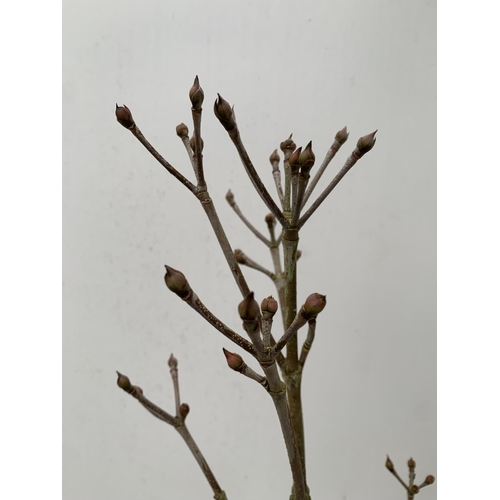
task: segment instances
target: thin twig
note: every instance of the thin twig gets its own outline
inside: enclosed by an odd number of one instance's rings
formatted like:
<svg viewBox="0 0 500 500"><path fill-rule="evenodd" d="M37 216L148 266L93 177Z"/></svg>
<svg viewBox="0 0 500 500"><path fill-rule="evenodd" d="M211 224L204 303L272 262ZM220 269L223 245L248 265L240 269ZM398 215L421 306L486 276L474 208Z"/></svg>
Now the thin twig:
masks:
<svg viewBox="0 0 500 500"><path fill-rule="evenodd" d="M276 278L275 274L262 266L251 259L243 252L238 248L234 253L239 264L246 265L246 266L259 271L271 278L274 281Z"/></svg>
<svg viewBox="0 0 500 500"><path fill-rule="evenodd" d="M176 411L176 416L180 419L180 394L178 374L178 362L176 358L171 353L168 363L170 368L170 372L174 388L175 403Z"/></svg>
<svg viewBox="0 0 500 500"><path fill-rule="evenodd" d="M265 244L269 247L271 242L254 227L243 214L238 206L234 200L234 196L230 190L226 196L226 200L237 215L241 220L253 234Z"/></svg>
<svg viewBox="0 0 500 500"><path fill-rule="evenodd" d="M248 341L232 330L219 319L205 306L194 292L190 292L187 297L182 299L197 312L216 329L233 342L235 343L255 357L257 356L257 352L254 346Z"/></svg>
<svg viewBox="0 0 500 500"><path fill-rule="evenodd" d="M177 430L184 440L186 444L193 454L214 493L215 500L227 500L226 494L221 488L199 448L189 432L185 424L185 419L178 416L174 417L145 397L141 388L131 384L130 379L126 376L118 372L118 386L138 400L141 405L157 418L171 425Z"/></svg>
<svg viewBox="0 0 500 500"><path fill-rule="evenodd" d="M201 130L201 125L202 109L198 109L192 108L192 113L194 128L195 145L195 149L194 153L196 162L196 177L198 181L198 188L202 190L206 188L206 184L204 176L203 165L202 145Z"/></svg>
<svg viewBox="0 0 500 500"><path fill-rule="evenodd" d="M348 135L346 127L337 133L335 139L333 143L328 150L322 163L311 182L306 192L303 200L302 207L306 204L310 196L318 182L322 176L327 167L338 151L342 145L347 139Z"/></svg>
<svg viewBox="0 0 500 500"><path fill-rule="evenodd" d="M137 126L138 125L134 125L130 130L132 133L159 163L172 175L178 180L187 188L193 193L196 194L197 190L196 186L187 179L179 172L167 161L166 161L148 141Z"/></svg>
<svg viewBox="0 0 500 500"><path fill-rule="evenodd" d="M281 182L281 173L279 165L279 156L276 149L271 156L270 160L272 167L272 173L280 203L284 210L284 196L282 187Z"/></svg>
<svg viewBox="0 0 500 500"><path fill-rule="evenodd" d="M302 314L300 310L296 316L293 322L278 341L272 350L272 357L276 356L278 352L280 352L294 335L298 332L298 330L306 324L308 320Z"/></svg>
<svg viewBox="0 0 500 500"><path fill-rule="evenodd" d="M240 156L240 158L246 171L256 190L268 208L273 214L284 228L289 228L289 223L270 195L260 178L252 163L244 146L238 129L236 128L234 133L229 134Z"/></svg>
<svg viewBox="0 0 500 500"><path fill-rule="evenodd" d="M298 223L299 228L301 228L336 186L351 168L355 165L359 158L352 152L339 172L312 205L300 219Z"/></svg>
<svg viewBox="0 0 500 500"><path fill-rule="evenodd" d="M196 159L195 159L193 151L190 144L189 138L187 135L180 138L185 148L187 153L194 172L196 177L197 166L196 168Z"/></svg>
<svg viewBox="0 0 500 500"><path fill-rule="evenodd" d="M311 348L315 335L316 324L316 320L314 319L308 321L308 331L307 336L303 344L299 360L299 365L302 369L304 365Z"/></svg>

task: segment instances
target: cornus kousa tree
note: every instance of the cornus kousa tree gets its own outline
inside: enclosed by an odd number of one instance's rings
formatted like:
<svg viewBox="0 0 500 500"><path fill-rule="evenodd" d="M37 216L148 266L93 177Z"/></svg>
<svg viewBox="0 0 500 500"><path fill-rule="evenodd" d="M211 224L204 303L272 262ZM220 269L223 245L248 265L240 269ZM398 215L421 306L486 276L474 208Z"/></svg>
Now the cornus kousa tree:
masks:
<svg viewBox="0 0 500 500"><path fill-rule="evenodd" d="M301 390L303 370L315 337L317 318L326 306L326 296L316 292L310 294L302 305L297 303L297 261L300 256L298 246L300 231L349 170L375 146L375 131L360 138L341 169L324 190L308 205L314 190L329 164L347 140L349 135L345 127L338 131L320 166L312 178L311 172L316 160L311 141L304 147L297 147L291 136L280 144L283 159L276 149L269 158L278 199L273 198L264 185L243 144L233 107L218 94L213 111L236 148L248 177L270 213L266 217L267 235L263 234L248 221L240 210L231 191L226 194L227 202L245 225L270 250L274 270L266 269L246 256L242 251L231 247L210 195L204 174L201 122L204 94L197 76L189 93L194 130L191 136L185 123L178 125L176 131L184 146L193 169L195 182L189 180L159 154L142 133L127 106L116 106L116 117L119 123L133 134L165 169L198 199L209 220L242 297L241 303L235 306L242 321L242 332L234 331L212 313L192 288L184 273L166 265L165 283L166 287L208 322L215 329L235 344L243 355L222 348L228 367L256 382L268 393L276 410L290 466L292 481L291 500L304 500L312 498L306 480L306 462ZM215 500L224 500L228 498L185 424L190 408L181 401L178 377L178 360L171 354L168 362L173 383L175 398L174 412L169 413L148 399L141 388L133 384L127 376L118 372L117 385L132 396L153 415L171 426L179 433L193 454L212 490ZM260 298L260 305L249 287L241 270L242 265L261 271L270 277L276 289L276 299L272 296ZM410 500L424 487L434 482L434 476L429 476L420 484L416 483L414 459L408 460L409 478L406 483L397 473L391 460L387 456L386 467L404 487ZM246 357L254 357L261 369L257 373L244 362ZM302 328L308 329L305 339L300 346L297 332ZM282 320L274 321L279 310Z"/></svg>

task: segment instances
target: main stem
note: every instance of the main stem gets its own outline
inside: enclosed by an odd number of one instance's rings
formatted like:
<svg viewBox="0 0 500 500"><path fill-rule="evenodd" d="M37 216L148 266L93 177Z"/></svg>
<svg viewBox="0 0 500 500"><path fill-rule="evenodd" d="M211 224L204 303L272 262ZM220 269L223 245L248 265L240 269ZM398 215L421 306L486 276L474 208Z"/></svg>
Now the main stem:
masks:
<svg viewBox="0 0 500 500"><path fill-rule="evenodd" d="M307 486L306 477L305 447L303 417L301 395L301 372L298 360L298 345L297 334L287 342L285 370L283 374L286 385L288 402L292 427L300 458L307 492L309 491ZM284 267L285 279L284 302L283 306L285 313L285 332L292 323L297 313L297 281L296 256L299 237L299 233L297 229L289 229L284 231L282 239L284 251Z"/></svg>

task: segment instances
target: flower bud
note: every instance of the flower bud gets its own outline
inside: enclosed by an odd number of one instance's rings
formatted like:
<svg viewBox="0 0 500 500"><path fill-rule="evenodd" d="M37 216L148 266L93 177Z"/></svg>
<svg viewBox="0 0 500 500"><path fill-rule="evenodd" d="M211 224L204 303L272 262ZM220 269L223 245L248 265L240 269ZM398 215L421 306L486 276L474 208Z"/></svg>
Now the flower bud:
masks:
<svg viewBox="0 0 500 500"><path fill-rule="evenodd" d="M338 144L338 148L342 145L347 141L349 134L346 127L345 127L336 133L334 143Z"/></svg>
<svg viewBox="0 0 500 500"><path fill-rule="evenodd" d="M385 462L386 467L389 471L393 472L395 471L393 463L387 454L386 464Z"/></svg>
<svg viewBox="0 0 500 500"><path fill-rule="evenodd" d="M266 224L270 227L272 227L276 224L276 220L275 216L271 213L270 213L266 215L265 220Z"/></svg>
<svg viewBox="0 0 500 500"><path fill-rule="evenodd" d="M196 138L194 132L193 135L190 140L190 146L194 154L195 153L196 155ZM201 151L203 151L204 146L204 142L202 138L201 140Z"/></svg>
<svg viewBox="0 0 500 500"><path fill-rule="evenodd" d="M188 297L192 290L191 289L188 282L183 273L170 267L165 265L166 270L165 279L166 284L169 289L180 297L184 299Z"/></svg>
<svg viewBox="0 0 500 500"><path fill-rule="evenodd" d="M414 458L410 458L407 463L408 466L410 470L414 470L416 466L416 462L412 459Z"/></svg>
<svg viewBox="0 0 500 500"><path fill-rule="evenodd" d="M299 157L299 163L301 167L301 172L303 176L307 178L311 169L315 162L315 156L312 150L312 140L307 145L305 149L301 153Z"/></svg>
<svg viewBox="0 0 500 500"><path fill-rule="evenodd" d="M181 138L187 138L189 133L188 127L183 123L180 123L176 128L176 134Z"/></svg>
<svg viewBox="0 0 500 500"><path fill-rule="evenodd" d="M189 404L183 403L180 406L179 411L180 415L184 421L187 416L190 410Z"/></svg>
<svg viewBox="0 0 500 500"><path fill-rule="evenodd" d="M435 481L435 477L432 475L428 475L425 479L425 481L424 481L426 485L430 485L434 483Z"/></svg>
<svg viewBox="0 0 500 500"><path fill-rule="evenodd" d="M291 170L292 174L298 174L300 167L300 163L299 161L300 155L302 151L302 147L300 147L294 151L291 155L289 159L289 163Z"/></svg>
<svg viewBox="0 0 500 500"><path fill-rule="evenodd" d="M232 131L236 126L236 122L234 116L234 111L231 107L230 104L221 97L219 93L214 105L214 112L216 116L227 131Z"/></svg>
<svg viewBox="0 0 500 500"><path fill-rule="evenodd" d="M378 131L376 130L372 133L364 136L359 139L355 148L354 153L358 158L360 158L374 147L376 140L375 135Z"/></svg>
<svg viewBox="0 0 500 500"><path fill-rule="evenodd" d="M280 159L280 158L276 148L269 158L270 164L274 166L275 163L279 163Z"/></svg>
<svg viewBox="0 0 500 500"><path fill-rule="evenodd" d="M129 378L125 375L124 375L117 371L118 378L117 380L117 384L120 388L129 393L133 392L133 387Z"/></svg>
<svg viewBox="0 0 500 500"><path fill-rule="evenodd" d="M242 357L236 353L232 353L223 348L223 352L226 358L228 366L233 370L238 371L240 371L243 366L244 362Z"/></svg>
<svg viewBox="0 0 500 500"><path fill-rule="evenodd" d="M170 358L169 356L168 364L171 369L176 369L178 366L178 360L171 354Z"/></svg>
<svg viewBox="0 0 500 500"><path fill-rule="evenodd" d="M289 138L286 140L280 143L280 148L286 156L287 153L290 154L296 149L296 144L293 142L292 137L293 134L290 134Z"/></svg>
<svg viewBox="0 0 500 500"><path fill-rule="evenodd" d="M260 314L260 309L258 304L254 298L254 292L250 292L238 306L238 311L241 319L245 321L254 321L258 319Z"/></svg>
<svg viewBox="0 0 500 500"><path fill-rule="evenodd" d="M119 106L116 104L115 114L118 122L123 126L128 129L132 129L135 125L134 119L133 118L131 112L127 106L123 105L124 106Z"/></svg>
<svg viewBox="0 0 500 500"><path fill-rule="evenodd" d="M234 203L234 195L231 190L228 190L227 194L226 192L226 201L231 205L235 204Z"/></svg>
<svg viewBox="0 0 500 500"><path fill-rule="evenodd" d="M204 98L204 93L202 89L199 84L198 76L196 76L192 87L189 92L189 97L192 104L192 108L198 111L202 109L202 105Z"/></svg>
<svg viewBox="0 0 500 500"><path fill-rule="evenodd" d="M309 295L303 305L301 310L302 316L309 320L310 319L314 319L324 308L326 304L326 296L316 293L312 293L314 294Z"/></svg>
<svg viewBox="0 0 500 500"><path fill-rule="evenodd" d="M238 263L241 264L246 264L246 255L239 249L235 249L234 252L235 257Z"/></svg>
<svg viewBox="0 0 500 500"><path fill-rule="evenodd" d="M267 318L265 319L269 319L272 318L277 311L278 309L278 302L271 296L268 297L262 300L261 305L261 310L264 315L267 313Z"/></svg>

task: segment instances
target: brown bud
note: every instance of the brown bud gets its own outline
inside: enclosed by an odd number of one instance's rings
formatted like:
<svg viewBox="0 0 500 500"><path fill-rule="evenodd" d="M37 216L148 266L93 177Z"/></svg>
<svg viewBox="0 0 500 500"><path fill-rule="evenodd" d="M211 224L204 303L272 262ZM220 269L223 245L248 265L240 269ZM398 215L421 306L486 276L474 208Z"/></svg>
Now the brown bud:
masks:
<svg viewBox="0 0 500 500"><path fill-rule="evenodd" d="M334 141L334 147L338 148L337 149L347 141L349 134L346 127L345 127L336 133Z"/></svg>
<svg viewBox="0 0 500 500"><path fill-rule="evenodd" d="M234 195L231 190L228 190L227 194L226 192L226 199L227 201L231 206L234 202Z"/></svg>
<svg viewBox="0 0 500 500"><path fill-rule="evenodd" d="M239 249L235 249L234 252L235 257L238 263L241 264L246 264L246 255Z"/></svg>
<svg viewBox="0 0 500 500"><path fill-rule="evenodd" d="M425 479L425 481L424 481L426 485L430 485L434 483L435 481L435 477L432 475L428 475Z"/></svg>
<svg viewBox="0 0 500 500"><path fill-rule="evenodd" d="M298 261L302 254L302 251L301 250L297 250L296 253L296 261Z"/></svg>
<svg viewBox="0 0 500 500"><path fill-rule="evenodd" d="M275 216L271 213L270 213L265 216L265 221L267 225L271 227L275 225L276 224L276 220Z"/></svg>
<svg viewBox="0 0 500 500"><path fill-rule="evenodd" d="M388 470L392 472L394 472L395 471L393 463L387 454L387 457L385 465Z"/></svg>
<svg viewBox="0 0 500 500"><path fill-rule="evenodd" d="M196 154L196 138L193 132L193 135L190 140L190 146L194 154L195 152ZM201 151L203 151L204 146L204 142L202 138L201 140Z"/></svg>
<svg viewBox="0 0 500 500"><path fill-rule="evenodd" d="M290 134L289 138L286 140L280 143L280 148L286 155L286 153L291 154L296 148L296 144L293 142L292 137L293 134Z"/></svg>
<svg viewBox="0 0 500 500"><path fill-rule="evenodd" d="M299 171L300 167L299 158L302 151L302 147L297 148L292 154L289 159L289 163L291 170L292 174L297 174Z"/></svg>
<svg viewBox="0 0 500 500"><path fill-rule="evenodd" d="M271 318L277 312L278 308L278 302L271 296L268 297L262 300L261 305L261 309L262 313L268 313L269 317L267 319Z"/></svg>
<svg viewBox="0 0 500 500"><path fill-rule="evenodd" d="M301 172L305 177L309 177L309 173L315 162L315 156L312 150L312 140L307 145L305 149L301 153L299 157L299 163L301 168Z"/></svg>
<svg viewBox="0 0 500 500"><path fill-rule="evenodd" d="M274 166L275 163L279 163L280 159L280 158L276 148L269 158L270 164Z"/></svg>
<svg viewBox="0 0 500 500"><path fill-rule="evenodd" d="M260 314L260 309L258 304L254 298L254 292L250 292L238 306L238 311L241 319L245 321L253 321L257 320Z"/></svg>
<svg viewBox="0 0 500 500"><path fill-rule="evenodd" d="M170 357L169 356L168 364L171 369L176 369L178 366L178 361L174 356L172 353Z"/></svg>
<svg viewBox="0 0 500 500"><path fill-rule="evenodd" d="M410 491L412 494L416 494L419 493L420 489L417 485L412 485L411 489L410 487Z"/></svg>
<svg viewBox="0 0 500 500"><path fill-rule="evenodd" d="M236 353L232 353L223 348L223 352L226 358L228 366L233 370L238 371L240 371L243 366L244 362L241 356Z"/></svg>
<svg viewBox="0 0 500 500"><path fill-rule="evenodd" d="M179 271L166 265L165 264L166 271L165 278L165 282L168 288L177 295L182 298L186 298L192 291L187 280L182 272Z"/></svg>
<svg viewBox="0 0 500 500"><path fill-rule="evenodd" d="M314 294L309 295L306 300L302 307L302 316L309 320L314 318L323 310L326 305L326 296L316 293L312 293Z"/></svg>
<svg viewBox="0 0 500 500"><path fill-rule="evenodd" d="M193 109L198 110L202 110L202 105L204 98L204 93L202 89L199 84L198 76L196 76L192 87L189 92L189 97L191 101Z"/></svg>
<svg viewBox="0 0 500 500"><path fill-rule="evenodd" d="M129 393L133 392L133 387L129 378L125 375L124 375L117 371L118 378L117 379L117 384L120 388Z"/></svg>
<svg viewBox="0 0 500 500"><path fill-rule="evenodd" d="M236 127L236 123L234 115L234 111L231 107L230 104L221 97L219 93L214 105L214 112L216 116L227 131L231 131Z"/></svg>
<svg viewBox="0 0 500 500"><path fill-rule="evenodd" d="M410 458L407 463L408 466L410 470L411 470L415 469L416 465L416 462L412 459L414 458Z"/></svg>
<svg viewBox="0 0 500 500"><path fill-rule="evenodd" d="M188 127L187 127L183 122L176 127L176 134L181 138L187 138L189 133Z"/></svg>
<svg viewBox="0 0 500 500"><path fill-rule="evenodd" d="M133 118L131 112L127 106L123 105L124 106L119 106L116 104L115 114L118 122L123 126L128 129L132 129L135 125L134 119Z"/></svg>
<svg viewBox="0 0 500 500"><path fill-rule="evenodd" d="M359 139L357 143L356 147L353 153L360 158L374 147L376 141L375 134L377 133L377 129L372 133L364 136Z"/></svg>
<svg viewBox="0 0 500 500"><path fill-rule="evenodd" d="M180 406L179 410L180 416L182 417L183 421L187 416L190 410L189 404L183 403Z"/></svg>

